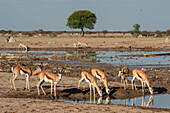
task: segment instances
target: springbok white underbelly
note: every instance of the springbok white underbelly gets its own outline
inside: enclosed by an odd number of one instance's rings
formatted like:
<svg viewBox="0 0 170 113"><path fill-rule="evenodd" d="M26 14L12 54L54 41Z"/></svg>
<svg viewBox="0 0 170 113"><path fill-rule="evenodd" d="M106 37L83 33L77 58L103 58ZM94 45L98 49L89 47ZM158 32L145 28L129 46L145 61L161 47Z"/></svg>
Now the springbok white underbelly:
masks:
<svg viewBox="0 0 170 113"><path fill-rule="evenodd" d="M21 70L20 69L20 74L24 76L28 74L29 73L26 73Z"/></svg>
<svg viewBox="0 0 170 113"><path fill-rule="evenodd" d="M136 74L136 78L141 81L143 80Z"/></svg>
<svg viewBox="0 0 170 113"><path fill-rule="evenodd" d="M52 80L47 78L48 77L44 76L44 81L47 82L52 83Z"/></svg>

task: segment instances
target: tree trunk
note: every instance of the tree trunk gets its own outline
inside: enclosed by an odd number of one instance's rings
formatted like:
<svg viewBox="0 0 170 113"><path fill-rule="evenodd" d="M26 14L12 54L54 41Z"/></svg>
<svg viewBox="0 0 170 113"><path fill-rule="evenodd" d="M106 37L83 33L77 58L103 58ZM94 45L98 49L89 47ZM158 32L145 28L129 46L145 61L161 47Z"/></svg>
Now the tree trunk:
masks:
<svg viewBox="0 0 170 113"><path fill-rule="evenodd" d="M81 36L84 37L84 30L85 29L81 28Z"/></svg>

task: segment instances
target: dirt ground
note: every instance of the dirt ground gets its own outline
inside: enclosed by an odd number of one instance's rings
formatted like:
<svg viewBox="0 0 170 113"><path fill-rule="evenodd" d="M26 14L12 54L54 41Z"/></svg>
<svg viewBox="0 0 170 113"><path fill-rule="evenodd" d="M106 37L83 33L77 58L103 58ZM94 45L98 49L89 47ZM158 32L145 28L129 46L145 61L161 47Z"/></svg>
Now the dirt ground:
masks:
<svg viewBox="0 0 170 113"><path fill-rule="evenodd" d="M95 50L93 49L102 50L113 50L116 48L120 49L121 48L125 48L130 49L128 48L136 49L134 48L140 49L142 48L146 50L148 49L151 50L160 50L164 49L165 50L169 50L170 48L170 41L169 43L165 43L166 38L155 38L151 37L143 38L131 38L133 37L127 38L56 38L38 37L13 37L15 38L17 42L15 42L7 43L6 40L7 37L1 37L0 40L0 49L2 49L6 48L11 49L13 48L18 49L19 42L22 42L32 50L39 48L43 49L48 48L48 50L71 50L76 50L79 48L75 48L73 45L74 42L82 41L86 43L87 43L88 47L84 48L83 47L85 46L82 46L78 49L89 50Z"/></svg>
<svg viewBox="0 0 170 113"><path fill-rule="evenodd" d="M32 91L28 92L24 90L25 84L25 79L23 76L19 76L15 81L16 86L18 91L10 90L10 86L9 81L12 74L9 70L8 72L0 72L0 80L1 78L0 87L0 111L8 113L9 112L106 112L110 113L115 112L123 112L121 113L135 112L133 113L140 112L142 113L147 112L151 113L156 112L170 112L170 109L163 109L136 107L132 106L114 105L104 105L88 104L80 103L82 104L75 103L71 103L55 101L50 93L49 84L45 84L46 88L47 95L45 97L41 91L41 96L37 96L37 90L36 86L39 80L38 76L32 76L30 79L30 87ZM18 41L14 43L7 43L5 39L7 37L2 37L4 38L0 38L0 50L18 50L18 42L23 42L32 50L50 50L52 47L52 50L71 50L73 51L78 49L89 50L114 50L116 47L118 50L123 48L127 49L131 49L141 48L144 50L161 50L170 51L170 44L168 43L165 44L165 38L104 38L48 38L44 37L40 38L30 37L24 38L16 37L14 38ZM49 68L53 68L57 65L61 66L65 66L68 72L63 75L62 81L58 84L57 91L57 99L67 98L76 99L89 98L89 91L88 84L85 84L86 87L84 91L81 86L81 89L77 89L78 80L80 79L79 74L83 69L87 69L90 67L75 67L64 64L58 64L52 63L43 59L43 64L47 66L42 69L47 70ZM170 93L170 88L169 69L159 70L146 70L145 73L149 75L149 80L151 84L155 91L154 94L161 93ZM131 85L128 85L128 89L126 90L120 88L120 79L112 80L107 79L110 81L108 83L110 87L111 91L110 98L116 98L120 99L134 97L142 95L140 82L137 82L139 90L135 91L131 91ZM86 48L84 47L77 48L73 47L73 43L78 41L83 41L87 43L89 47ZM114 67L106 66L99 66L106 70ZM34 59L35 61L31 60L28 64L34 62L39 63L38 59ZM9 60L2 59L0 63L5 62L9 63ZM13 65L18 63L14 62L9 65L3 65L9 67ZM148 95L149 93L148 89L146 89L144 94ZM100 98L96 92L96 99ZM104 93L103 98L108 96ZM110 75L108 77L114 77L116 76Z"/></svg>
<svg viewBox="0 0 170 113"><path fill-rule="evenodd" d="M0 85L0 111L3 112L56 112L106 112L110 113L115 112L120 112L125 113L132 112L136 113L137 112L145 113L146 112L150 113L163 112L170 112L170 110L168 109L164 109L148 108L131 106L117 105L113 105L109 104L107 105L103 105L79 103L74 103L62 102L55 100L54 99L53 95L50 94L50 88L45 89L47 96L43 95L42 91L40 89L41 95L37 97L37 92L36 85L39 80L38 76L34 76L30 78L30 83L31 91L29 92L24 90L25 84L25 77L21 76L18 76L18 77L15 81L16 86L18 91L10 90L10 86L9 81L12 73L0 72L0 76L1 80ZM67 97L80 99L85 98L90 98L89 93L88 84L84 83L86 87L84 91L82 87L78 91L77 86L79 78L77 77L73 77L63 76L62 81L58 84L57 91L57 99L67 98L69 98ZM141 92L141 89L137 91L131 92L130 88L126 91L122 89L119 88L120 84L121 83L115 82L109 82L109 86L114 86L110 89L115 89L110 91L114 94L110 97L115 96L112 98L122 98L124 94L124 97L129 96L134 93L138 93L139 96ZM46 87L50 87L50 84L45 84ZM96 94L96 99L100 98L99 97L97 93ZM103 97L107 96L105 95L105 93Z"/></svg>

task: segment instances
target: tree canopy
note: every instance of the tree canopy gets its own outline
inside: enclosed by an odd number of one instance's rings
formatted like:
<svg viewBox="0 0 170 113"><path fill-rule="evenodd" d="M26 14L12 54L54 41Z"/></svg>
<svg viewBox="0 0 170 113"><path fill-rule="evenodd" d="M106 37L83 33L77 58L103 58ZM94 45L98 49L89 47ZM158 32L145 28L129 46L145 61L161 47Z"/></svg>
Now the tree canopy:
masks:
<svg viewBox="0 0 170 113"><path fill-rule="evenodd" d="M133 24L134 29L134 33L137 33L137 35L140 31L139 32L140 26L139 24L135 24L134 26Z"/></svg>
<svg viewBox="0 0 170 113"><path fill-rule="evenodd" d="M80 11L76 11L69 16L67 20L67 25L65 26L67 26L74 29L81 29L81 33L83 37L84 35L84 28L90 29L94 29L94 25L96 22L96 15L93 13L89 11L85 10L78 10Z"/></svg>

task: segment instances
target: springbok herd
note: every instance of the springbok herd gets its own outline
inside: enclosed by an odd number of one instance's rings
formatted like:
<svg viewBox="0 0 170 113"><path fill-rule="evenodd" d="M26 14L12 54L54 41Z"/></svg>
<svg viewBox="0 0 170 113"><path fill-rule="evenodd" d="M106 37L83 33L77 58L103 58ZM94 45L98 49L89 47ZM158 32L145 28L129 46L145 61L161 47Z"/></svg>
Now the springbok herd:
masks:
<svg viewBox="0 0 170 113"><path fill-rule="evenodd" d="M60 69L58 69L58 73L56 74L52 73L48 71L42 71L40 67L39 67L35 70L31 70L31 69L24 66L20 66L16 65L11 68L13 75L10 80L11 89L17 90L16 89L15 84L14 82L17 76L20 75L24 75L26 78L26 90L29 90L30 92L29 83L29 78L34 75L38 74L40 80L39 81L37 84L37 87L38 95L40 95L40 92L39 87L40 87L44 94L45 96L46 94L42 86L43 82L47 82L51 83L51 95L53 91L53 86L54 88L54 95L56 98L56 84L60 82L62 78L62 74L64 73L64 68ZM102 96L102 84L104 85L106 92L109 96L110 90L111 89L109 89L106 75L104 72L97 68L93 68L92 70L91 68L91 75L88 71L84 70L81 73L81 78L78 83L78 90L81 82L85 80L88 84L89 82L90 94L91 97L91 86L93 86L93 90L95 95L95 88L96 88L99 95ZM142 87L142 92L144 93L145 86L147 85L151 94L153 94L153 90L149 83L147 76L142 70L137 69L133 69L132 71L133 77L131 81L132 87L132 91L134 88L133 83L134 85L134 80L137 79L141 81ZM125 66L119 72L118 76L121 77L121 83L124 83L124 89L126 89L127 81L127 77L124 75L127 75L129 73L129 69ZM101 83L101 90L98 85L95 78L99 79ZM135 91L136 89L136 84L135 86Z"/></svg>
<svg viewBox="0 0 170 113"><path fill-rule="evenodd" d="M51 83L51 95L53 91L53 86L54 88L54 96L56 96L56 84L60 82L62 78L62 74L64 73L64 68L60 69L62 70L57 70L60 72L56 74L58 75L52 73L48 71L41 71L41 68L39 67L35 70L34 71L26 67L17 65L11 68L13 75L10 80L11 90L13 87L15 91L16 89L14 81L18 75L22 75L26 76L26 90L29 90L30 92L29 83L29 77L34 76L32 75L38 74L40 80L37 84L37 87L38 95L40 95L39 87L40 87L44 94L45 96L46 94L42 86L43 82L47 82ZM96 88L99 95L102 96L102 83L105 87L106 92L109 96L110 90L108 87L108 84L106 74L102 71L100 69L94 68L92 69L91 70L91 74L87 71L85 70L81 72L81 78L78 83L78 90L81 82L85 80L88 84L89 82L90 94L91 97L91 88L93 85L93 90L95 95L95 88ZM132 87L132 91L134 88L133 83L134 85L134 80L137 79L141 81L142 87L142 92L144 93L145 86L147 85L151 94L153 94L153 90L149 83L147 76L142 70L137 69L133 69L132 71L133 77L131 81ZM125 65L119 72L118 76L121 77L121 83L125 84L124 85L124 89L126 89L127 81L127 74L129 74L129 70ZM81 41L77 42L75 42L72 44L76 47L83 46L87 47L87 44ZM21 42L19 45L19 47L24 47L26 50L27 53L28 48L25 44ZM101 83L101 90L98 85L95 78L99 79ZM137 89L135 84L135 90Z"/></svg>

